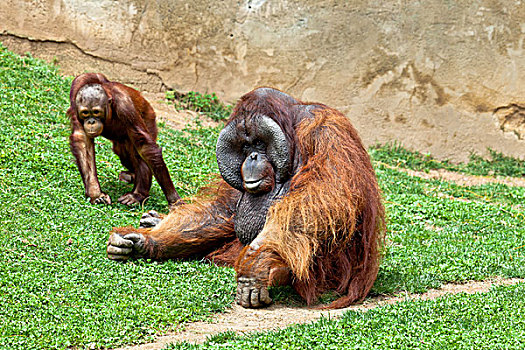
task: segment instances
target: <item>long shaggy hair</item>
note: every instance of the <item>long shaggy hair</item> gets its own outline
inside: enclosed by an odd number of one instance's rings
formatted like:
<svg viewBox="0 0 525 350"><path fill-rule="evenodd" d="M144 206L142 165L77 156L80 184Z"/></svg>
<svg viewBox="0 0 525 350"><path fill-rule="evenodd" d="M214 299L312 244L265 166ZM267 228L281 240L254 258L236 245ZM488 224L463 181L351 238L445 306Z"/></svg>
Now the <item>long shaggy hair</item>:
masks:
<svg viewBox="0 0 525 350"><path fill-rule="evenodd" d="M314 110L314 118L303 119L296 131L298 146L303 165L292 179L289 193L271 206L267 219L267 226L262 234L266 237L268 248L275 250L291 269L294 277L293 284L298 293L310 304L324 291L331 289L344 295L327 308L340 308L362 300L369 292L377 276L381 246L384 238L385 224L385 215L375 174L368 155L356 131L345 116L335 110L325 106L320 106Z"/></svg>

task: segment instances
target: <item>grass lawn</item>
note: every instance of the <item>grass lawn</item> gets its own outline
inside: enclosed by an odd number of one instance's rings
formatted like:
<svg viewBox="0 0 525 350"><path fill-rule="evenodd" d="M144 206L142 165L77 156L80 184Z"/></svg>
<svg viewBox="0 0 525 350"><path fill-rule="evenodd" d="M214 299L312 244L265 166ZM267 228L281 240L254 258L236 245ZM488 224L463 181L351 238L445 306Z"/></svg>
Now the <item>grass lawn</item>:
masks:
<svg viewBox="0 0 525 350"><path fill-rule="evenodd" d="M150 341L154 335L223 310L232 303L235 286L233 270L196 261L156 263L139 261L122 264L109 261L105 256L106 241L112 226L137 225L143 211L153 209L165 212L167 207L162 191L155 180L150 199L143 208L128 208L122 205L94 206L84 199L82 182L68 147L69 126L66 115L70 79L59 76L55 67L28 57L18 57L0 46L0 191L2 224L0 230L0 322L0 348L14 349L99 348ZM422 170L438 167L470 173L522 176L524 163L496 155L493 162L474 157L470 165L458 166L389 146L374 148L372 152L389 215L389 230L383 261L373 293L391 293L397 291L421 292L448 282L485 279L494 276L525 278L525 189L499 185L462 187L446 182L414 178L385 164L400 165ZM479 348L476 342L496 334L501 341L496 348L513 348L512 339L523 339L525 325L519 317L525 307L523 286L499 288L485 295L449 297L429 302L408 302L364 313L351 312L340 321L324 320L318 323L243 338L225 334L214 338L206 347L223 347L226 341L236 348L267 348L278 342L293 348L305 348L305 344L320 348L339 348L343 344L364 348L431 348L453 346ZM197 128L178 132L161 127L159 141L176 187L182 196L191 196L217 172L214 151L218 129ZM102 189L115 200L131 187L117 181L121 166L108 141L99 138L97 148L97 166ZM488 328L475 328L481 322L489 323ZM171 347L192 347L186 343ZM465 329L472 333L464 337Z"/></svg>

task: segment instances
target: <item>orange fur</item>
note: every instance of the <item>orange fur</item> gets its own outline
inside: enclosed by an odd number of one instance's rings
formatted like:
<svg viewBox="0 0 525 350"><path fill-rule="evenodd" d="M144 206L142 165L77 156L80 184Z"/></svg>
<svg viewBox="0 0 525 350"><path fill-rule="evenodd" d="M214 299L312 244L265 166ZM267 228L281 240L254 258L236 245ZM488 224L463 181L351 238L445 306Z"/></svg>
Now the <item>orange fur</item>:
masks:
<svg viewBox="0 0 525 350"><path fill-rule="evenodd" d="M112 203L110 197L101 191L96 168L94 138L99 136L89 135L86 131L84 118L80 117L78 108L88 106L77 106L77 99L84 94L78 95L84 88L94 84L101 88L99 97L91 101L96 103L105 110L96 117L88 119L97 122L99 126L99 135L111 141L113 145L113 151L119 158L122 164L133 176L133 190L119 198L120 203L131 205L142 202L148 197L152 182L152 177L155 176L170 206L175 205L180 198L173 184L162 156L162 151L156 142L158 132L157 128L155 111L139 91L117 82L110 82L104 75L97 73L85 73L78 76L73 80L70 91L70 107L67 112L71 124L70 147L84 184L86 196L90 198L91 203L100 202L108 204Z"/></svg>
<svg viewBox="0 0 525 350"><path fill-rule="evenodd" d="M241 275L255 277L258 282L261 286L276 286L285 284L289 282L289 274L290 272L287 264L275 251L266 246L264 246L256 250L252 249L250 246L246 246L240 253L234 266L238 276Z"/></svg>
<svg viewBox="0 0 525 350"><path fill-rule="evenodd" d="M289 193L270 208L266 225L262 233L266 239L266 244L284 259L293 272L296 289L310 303L321 293L329 288L351 296L332 306L341 307L363 299L369 291L377 275L379 259L379 250L384 234L384 212L374 171L367 153L350 121L336 110L324 106L315 110L313 119L304 119L297 128L298 147L303 157L303 166L293 178Z"/></svg>

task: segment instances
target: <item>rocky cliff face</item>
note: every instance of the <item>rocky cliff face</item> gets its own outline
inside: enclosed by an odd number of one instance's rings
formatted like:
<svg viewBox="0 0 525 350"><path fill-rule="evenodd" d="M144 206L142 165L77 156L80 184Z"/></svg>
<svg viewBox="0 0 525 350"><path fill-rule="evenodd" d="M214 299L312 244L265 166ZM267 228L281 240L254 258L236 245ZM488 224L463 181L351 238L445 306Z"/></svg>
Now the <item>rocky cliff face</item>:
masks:
<svg viewBox="0 0 525 350"><path fill-rule="evenodd" d="M409 148L456 160L466 160L470 152L485 154L488 147L512 156L525 157L525 57L523 45L525 37L525 3L517 0L442 1L436 0L406 2L395 0L376 1L250 0L233 1L125 0L4 0L0 6L0 39L9 48L21 53L29 51L36 56L57 62L68 75L89 71L101 71L109 77L145 90L158 91L166 88L215 92L223 99L233 102L245 92L262 85L277 87L300 99L322 102L340 109L349 116L367 144L397 140Z"/></svg>

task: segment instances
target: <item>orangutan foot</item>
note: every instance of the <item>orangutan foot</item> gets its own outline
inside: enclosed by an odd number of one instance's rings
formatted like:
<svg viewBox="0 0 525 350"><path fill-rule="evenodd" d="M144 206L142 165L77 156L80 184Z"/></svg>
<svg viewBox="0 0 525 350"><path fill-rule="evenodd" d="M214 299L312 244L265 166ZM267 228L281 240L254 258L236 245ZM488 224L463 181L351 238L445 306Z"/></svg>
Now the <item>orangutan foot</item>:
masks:
<svg viewBox="0 0 525 350"><path fill-rule="evenodd" d="M159 213L154 210L150 210L149 212L143 213L139 223L139 227L142 228L149 228L154 227L159 224L162 220L162 218L159 214Z"/></svg>

